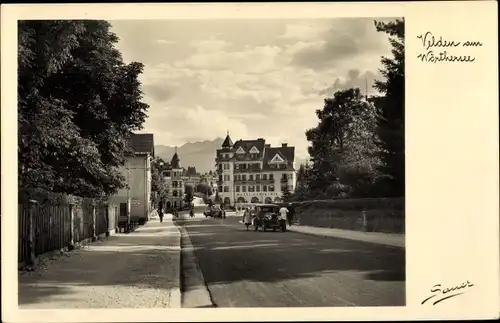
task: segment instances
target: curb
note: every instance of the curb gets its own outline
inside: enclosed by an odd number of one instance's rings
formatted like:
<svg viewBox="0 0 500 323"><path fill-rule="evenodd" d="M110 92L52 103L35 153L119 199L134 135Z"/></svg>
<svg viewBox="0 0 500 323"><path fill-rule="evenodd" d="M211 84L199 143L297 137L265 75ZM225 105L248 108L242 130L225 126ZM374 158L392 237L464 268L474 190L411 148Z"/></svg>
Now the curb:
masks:
<svg viewBox="0 0 500 323"><path fill-rule="evenodd" d="M180 273L181 279L181 308L195 308L216 307L213 301L205 280L197 258L194 253L194 247L191 241L189 234L182 224L175 224L181 235L181 259L180 263L181 267Z"/></svg>
<svg viewBox="0 0 500 323"><path fill-rule="evenodd" d="M313 233L309 232L297 231L287 229L287 231L300 234L325 238L331 238L345 240L355 241L360 242L369 243L386 246L386 247L401 248L405 249L405 245L396 245L388 243L373 241L362 240L353 238L335 236L320 234Z"/></svg>
<svg viewBox="0 0 500 323"><path fill-rule="evenodd" d="M171 289L170 296L170 308L182 308L181 282L181 277L182 273L181 269L182 253L182 247L181 243L182 235L177 225L173 224L173 226L177 229L178 235L178 259L176 262L177 280L174 288Z"/></svg>

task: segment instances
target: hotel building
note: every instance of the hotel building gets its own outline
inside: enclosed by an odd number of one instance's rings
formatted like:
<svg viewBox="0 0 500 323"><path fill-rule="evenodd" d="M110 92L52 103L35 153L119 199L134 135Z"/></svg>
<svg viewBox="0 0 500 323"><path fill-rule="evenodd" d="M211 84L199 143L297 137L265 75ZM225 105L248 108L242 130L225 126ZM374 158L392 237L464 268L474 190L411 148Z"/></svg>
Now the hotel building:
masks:
<svg viewBox="0 0 500 323"><path fill-rule="evenodd" d="M295 148L284 143L279 147L272 147L262 138L254 140L239 140L233 143L228 133L220 149L217 149L216 154L217 183L219 194L224 204L231 205L242 203L269 203L282 201L282 192L285 185L292 194L296 184L296 174L294 164Z"/></svg>

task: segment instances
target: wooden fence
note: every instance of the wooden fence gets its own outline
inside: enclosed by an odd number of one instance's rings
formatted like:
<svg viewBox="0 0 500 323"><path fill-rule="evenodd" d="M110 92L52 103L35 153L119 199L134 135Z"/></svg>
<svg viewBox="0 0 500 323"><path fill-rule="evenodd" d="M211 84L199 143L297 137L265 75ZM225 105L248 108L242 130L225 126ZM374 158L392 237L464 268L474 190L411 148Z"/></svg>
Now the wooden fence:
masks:
<svg viewBox="0 0 500 323"><path fill-rule="evenodd" d="M33 262L35 257L48 252L65 248L88 239L94 239L101 235L106 235L115 230L118 223L117 218L118 214L116 206L107 204L93 205L91 200L83 200L81 204L73 205L43 205L39 204L34 201L28 204L18 204L18 214L19 218L18 225L19 232L18 233L19 240L18 245L18 262L23 263Z"/></svg>

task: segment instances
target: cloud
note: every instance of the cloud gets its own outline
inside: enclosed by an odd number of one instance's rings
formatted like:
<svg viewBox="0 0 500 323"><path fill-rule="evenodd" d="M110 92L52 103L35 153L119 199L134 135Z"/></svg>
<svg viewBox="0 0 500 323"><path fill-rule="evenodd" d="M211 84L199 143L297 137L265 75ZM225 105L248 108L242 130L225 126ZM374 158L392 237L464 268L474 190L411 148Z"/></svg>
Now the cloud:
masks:
<svg viewBox="0 0 500 323"><path fill-rule="evenodd" d="M160 39L159 39L155 41L157 42L155 43L162 45L172 45L177 44L177 42L168 40Z"/></svg>
<svg viewBox="0 0 500 323"><path fill-rule="evenodd" d="M318 93L322 95L332 96L336 91L344 89L353 88L359 88L362 93L370 95L376 94L377 92L373 87L375 80L380 80L384 78L379 71L375 73L371 71L366 71L362 74L359 69L350 70L346 78L337 78L332 84Z"/></svg>
<svg viewBox="0 0 500 323"><path fill-rule="evenodd" d="M215 52L223 50L228 47L229 47L230 43L224 40L218 39L215 37L211 37L210 39L206 40L194 40L190 42L189 43L190 46L194 47L197 51L202 53L207 52Z"/></svg>
<svg viewBox="0 0 500 323"><path fill-rule="evenodd" d="M292 62L294 64L318 70L328 68L334 68L341 65L346 61L358 56L367 54L376 55L383 55L389 53L388 48L388 41L386 35L376 31L372 19L367 18L365 19L344 19L331 24L329 29L321 33L324 42L318 46L304 46L296 50Z"/></svg>
<svg viewBox="0 0 500 323"><path fill-rule="evenodd" d="M156 84L146 84L142 86L142 89L145 95L152 98L157 102L163 102L168 100L174 96L175 92L170 88Z"/></svg>
<svg viewBox="0 0 500 323"><path fill-rule="evenodd" d="M296 147L296 156L307 157L307 143L304 132L317 124L316 109L322 108L324 98L340 88L359 87L364 90L366 77L370 88L373 78L379 79L380 55L390 55L390 47L385 34L375 32L372 19L327 19L296 22L274 22L267 33L260 23L251 21L239 22L217 22L218 30L209 21L188 22L179 29L189 31L183 36L176 35L166 22L153 28L145 22L142 31L129 27L130 34L122 33L118 36L124 40L123 52L134 50L134 58L145 63L144 73L140 78L146 101L151 106L145 126L146 130L155 133L156 144L179 145L189 141L210 140L224 136L228 129L235 140L241 138L265 138L274 145L285 141ZM178 42L173 46L160 46L154 41L167 39ZM137 37L140 44L148 43L150 51L138 50L135 41ZM248 32L253 24L259 24L260 33ZM126 38L131 34L136 38Z"/></svg>
<svg viewBox="0 0 500 323"><path fill-rule="evenodd" d="M313 23L309 22L309 23L306 22L294 24L286 24L284 33L279 37L287 39L310 39L315 38L319 36L328 30L329 26L324 24L319 23L316 21Z"/></svg>

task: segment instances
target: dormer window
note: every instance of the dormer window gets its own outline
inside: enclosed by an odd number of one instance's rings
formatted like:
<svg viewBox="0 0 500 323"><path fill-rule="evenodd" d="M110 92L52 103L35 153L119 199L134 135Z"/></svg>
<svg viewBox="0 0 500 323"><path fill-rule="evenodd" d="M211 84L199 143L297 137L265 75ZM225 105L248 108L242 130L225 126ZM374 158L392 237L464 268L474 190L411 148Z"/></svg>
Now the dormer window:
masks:
<svg viewBox="0 0 500 323"><path fill-rule="evenodd" d="M285 162L282 157L278 154L276 154L270 162L271 163L281 163Z"/></svg>
<svg viewBox="0 0 500 323"><path fill-rule="evenodd" d="M242 147L239 147L236 152L238 154L244 154L245 152Z"/></svg>
<svg viewBox="0 0 500 323"><path fill-rule="evenodd" d="M252 154L259 154L259 151L254 145L250 150L249 152Z"/></svg>

